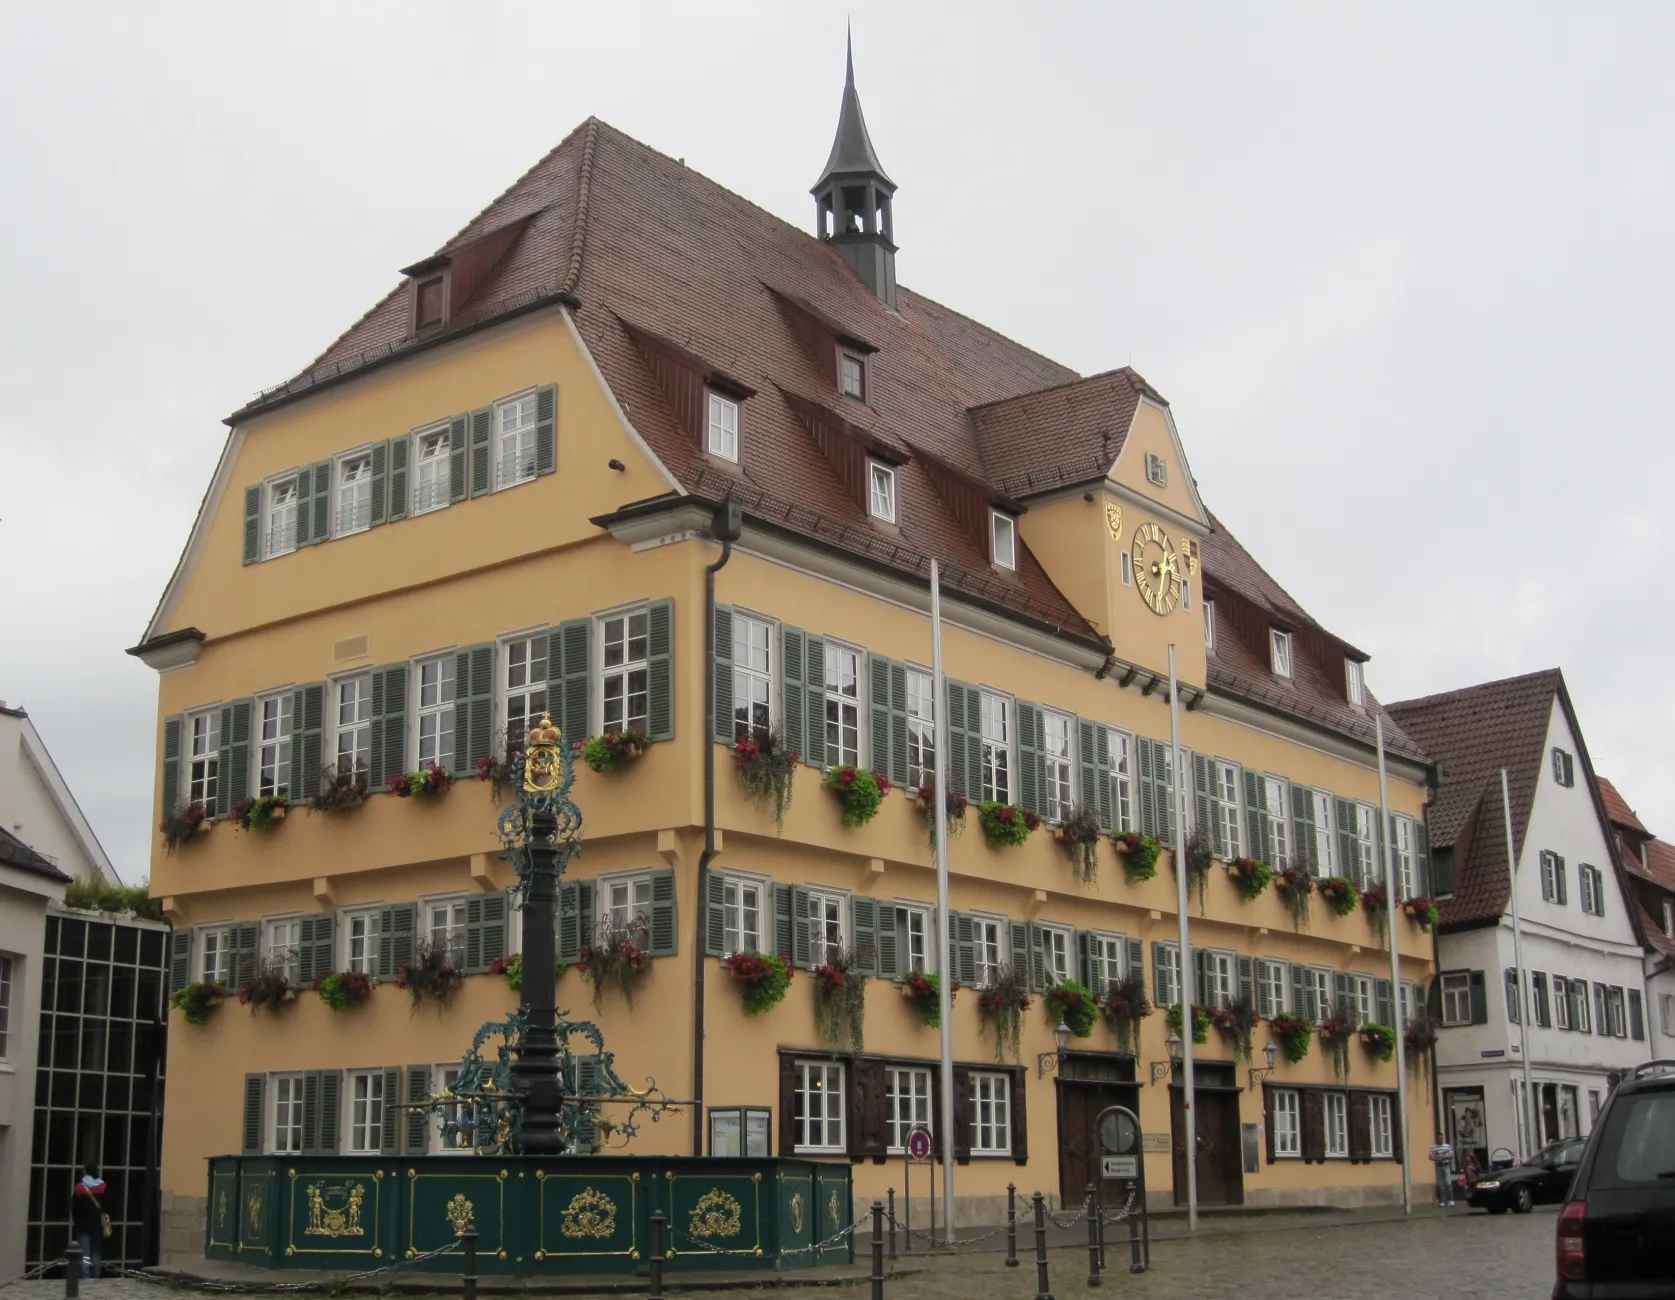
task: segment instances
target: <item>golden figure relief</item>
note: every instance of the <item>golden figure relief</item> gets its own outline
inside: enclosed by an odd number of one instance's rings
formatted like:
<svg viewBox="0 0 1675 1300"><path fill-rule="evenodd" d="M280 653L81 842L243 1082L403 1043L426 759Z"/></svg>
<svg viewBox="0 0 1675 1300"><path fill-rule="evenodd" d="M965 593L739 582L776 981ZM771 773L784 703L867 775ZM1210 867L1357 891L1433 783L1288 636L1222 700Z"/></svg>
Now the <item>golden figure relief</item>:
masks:
<svg viewBox="0 0 1675 1300"><path fill-rule="evenodd" d="M793 1194L789 1204L790 1213L793 1230L798 1233L802 1232L804 1224L804 1209L803 1202L800 1192Z"/></svg>
<svg viewBox="0 0 1675 1300"><path fill-rule="evenodd" d="M248 1232L251 1237L259 1236L261 1232L263 1205L263 1195L259 1186L251 1189L247 1197L246 1209Z"/></svg>
<svg viewBox="0 0 1675 1300"><path fill-rule="evenodd" d="M223 1230L227 1227L228 1207L227 1191L223 1190L219 1194L217 1204L217 1230Z"/></svg>
<svg viewBox="0 0 1675 1300"><path fill-rule="evenodd" d="M831 1194L828 1204L829 1227L835 1232L841 1226L841 1213L838 1192L834 1189Z"/></svg>
<svg viewBox="0 0 1675 1300"><path fill-rule="evenodd" d="M589 1238L608 1239L615 1233L616 1207L612 1200L594 1188L588 1187L572 1198L562 1216L561 1231L565 1237L575 1239Z"/></svg>
<svg viewBox="0 0 1675 1300"><path fill-rule="evenodd" d="M734 1197L718 1189L712 1189L701 1197L692 1210L689 1225L689 1235L699 1239L728 1238L737 1236L741 1230L742 1213L740 1204Z"/></svg>
<svg viewBox="0 0 1675 1300"><path fill-rule="evenodd" d="M1123 515L1121 506L1115 502L1107 502L1105 509L1105 514L1108 527L1112 539L1120 539L1122 532Z"/></svg>
<svg viewBox="0 0 1675 1300"><path fill-rule="evenodd" d="M459 1192L445 1208L445 1215L456 1236L461 1234L472 1223L474 1214L474 1204Z"/></svg>
<svg viewBox="0 0 1675 1300"><path fill-rule="evenodd" d="M309 1185L305 1191L308 1209L308 1223L303 1235L322 1236L333 1238L365 1235L361 1220L366 1190L363 1183L329 1186L321 1181ZM328 1199L342 1198L341 1203L334 1205L328 1203Z"/></svg>

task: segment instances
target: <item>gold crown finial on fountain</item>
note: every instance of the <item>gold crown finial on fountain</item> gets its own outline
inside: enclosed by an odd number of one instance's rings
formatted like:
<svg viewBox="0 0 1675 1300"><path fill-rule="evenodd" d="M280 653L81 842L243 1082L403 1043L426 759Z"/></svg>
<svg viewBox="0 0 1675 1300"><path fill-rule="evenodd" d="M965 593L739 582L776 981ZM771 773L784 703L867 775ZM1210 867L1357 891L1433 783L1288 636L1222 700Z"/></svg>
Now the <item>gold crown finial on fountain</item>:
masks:
<svg viewBox="0 0 1675 1300"><path fill-rule="evenodd" d="M529 731L525 758L524 789L532 793L546 793L558 789L562 776L562 764L559 748L562 738L561 729L553 724L548 714L543 712L540 722Z"/></svg>

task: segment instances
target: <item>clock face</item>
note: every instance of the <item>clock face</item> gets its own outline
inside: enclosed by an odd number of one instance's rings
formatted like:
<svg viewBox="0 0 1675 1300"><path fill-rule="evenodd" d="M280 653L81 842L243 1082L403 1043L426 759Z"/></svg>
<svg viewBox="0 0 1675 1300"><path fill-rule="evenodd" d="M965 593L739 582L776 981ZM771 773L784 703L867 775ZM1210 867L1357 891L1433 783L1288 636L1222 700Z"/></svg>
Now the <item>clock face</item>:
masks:
<svg viewBox="0 0 1675 1300"><path fill-rule="evenodd" d="M1145 522L1136 529L1131 549L1134 580L1140 597L1153 612L1160 615L1169 614L1178 602L1181 590L1180 559L1167 534L1155 523Z"/></svg>

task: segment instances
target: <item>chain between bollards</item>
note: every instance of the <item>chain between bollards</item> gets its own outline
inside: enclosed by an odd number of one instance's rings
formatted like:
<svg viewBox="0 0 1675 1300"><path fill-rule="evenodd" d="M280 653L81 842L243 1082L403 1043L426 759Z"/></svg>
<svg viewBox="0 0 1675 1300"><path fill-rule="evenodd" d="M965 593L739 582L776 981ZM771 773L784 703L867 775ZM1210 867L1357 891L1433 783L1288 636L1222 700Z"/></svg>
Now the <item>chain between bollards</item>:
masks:
<svg viewBox="0 0 1675 1300"><path fill-rule="evenodd" d="M871 1300L884 1300L884 1232L883 1225L884 1205L882 1201L874 1199L871 1208L872 1222L870 1292Z"/></svg>
<svg viewBox="0 0 1675 1300"><path fill-rule="evenodd" d="M1016 1189L1014 1183L1009 1183L1007 1189L1008 1208L1007 1213L1007 1255L1004 1262L1006 1267L1013 1268L1020 1266L1017 1254Z"/></svg>
<svg viewBox="0 0 1675 1300"><path fill-rule="evenodd" d="M650 1217L649 1294L650 1300L662 1300L663 1292L663 1275L665 1256L665 1245L664 1238L666 1218L662 1210L655 1210Z"/></svg>
<svg viewBox="0 0 1675 1300"><path fill-rule="evenodd" d="M458 1235L463 1254L462 1275L462 1300L477 1300L477 1254L478 1232L472 1220Z"/></svg>
<svg viewBox="0 0 1675 1300"><path fill-rule="evenodd" d="M83 1264L83 1257L79 1241L72 1241L64 1252L65 1268L65 1300L78 1300Z"/></svg>
<svg viewBox="0 0 1675 1300"><path fill-rule="evenodd" d="M888 1203L888 1220L889 1224L888 1243L888 1257L893 1261L897 1259L897 1223L895 1209L895 1189L891 1187L887 1189Z"/></svg>
<svg viewBox="0 0 1675 1300"><path fill-rule="evenodd" d="M1035 1238L1036 1242L1036 1261L1038 1288L1035 1300L1053 1300L1049 1287L1048 1261L1046 1237L1046 1213L1043 1195L1038 1190L1033 1196Z"/></svg>
<svg viewBox="0 0 1675 1300"><path fill-rule="evenodd" d="M1087 1188L1086 1201L1088 1236L1089 1270L1087 1281L1089 1287L1102 1287L1102 1279L1100 1272L1099 1218L1096 1205L1094 1185L1090 1183Z"/></svg>

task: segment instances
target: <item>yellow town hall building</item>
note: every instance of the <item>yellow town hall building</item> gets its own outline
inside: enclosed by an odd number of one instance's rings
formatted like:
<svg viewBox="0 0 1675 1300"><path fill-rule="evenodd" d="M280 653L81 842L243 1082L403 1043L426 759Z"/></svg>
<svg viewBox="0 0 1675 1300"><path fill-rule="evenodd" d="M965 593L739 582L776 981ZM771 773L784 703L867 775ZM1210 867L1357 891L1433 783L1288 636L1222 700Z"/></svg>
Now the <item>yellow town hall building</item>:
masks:
<svg viewBox="0 0 1675 1300"><path fill-rule="evenodd" d="M172 921L176 989L280 976L305 992L277 1011L228 1000L195 1025L174 1012L162 1175L166 1255L202 1252L206 1156L440 1150L447 1139L400 1108L445 1086L474 1029L517 1005L503 969L520 931L495 833L496 783L479 777L546 710L570 740L639 731L647 744L611 771L577 765L585 847L561 891L560 958L629 939L640 967L565 972L559 1005L598 1016L622 1076L697 1102L640 1133L635 1152L798 1154L852 1164L858 1198L898 1183L904 1134L935 1119L939 1038L910 998L920 973L953 980L959 1220L996 1222L1008 1183L1076 1201L1088 1179L1091 1117L1117 1101L1141 1115L1153 1201L1184 1198L1181 1089L1169 1080L1169 1009L1189 1000L1217 1016L1197 1052L1198 1189L1204 1204L1370 1203L1401 1195L1397 1067L1378 1048L1423 1011L1431 937L1401 915L1399 986L1372 911L1259 884L1268 869L1374 886L1387 834L1404 895L1426 895L1426 757L1386 716L1391 820L1382 821L1366 655L1317 623L1255 562L1201 501L1167 402L1131 369L1084 377L895 282L894 187L868 139L851 73L830 158L815 187L816 230L802 232L598 120L587 120L296 376L239 410L180 563L135 654L159 671L157 841L150 878ZM938 953L928 816L912 796L945 758L951 790L972 804L951 844L951 950ZM797 757L784 818L742 789L733 744L763 727ZM837 962L866 992L860 1036L816 1021L816 967ZM782 1002L749 1015L728 957L781 952L794 972ZM1193 880L1192 963L1181 970L1172 843L1179 815L1211 868ZM872 770L894 784L871 820L847 826L827 768ZM941 563L947 698L930 689L929 563ZM396 980L408 964L464 972L448 996L412 1007ZM337 1011L309 986L351 972L377 982L365 1003ZM1170 772L1168 646L1178 654L1183 779ZM1427 1087L1412 1088L1408 1123L1416 1148L1435 1131ZM1056 1069L1037 1069L1062 1015L1080 1030ZM736 504L743 528L725 556L712 532L722 503ZM706 759L713 759L713 854L706 854ZM1270 1034L1294 1047L1255 1080ZM1224 864L1267 863L1247 891ZM948 708L949 754L935 752L936 709ZM1006 1022L1025 995L1018 1042Z"/></svg>

